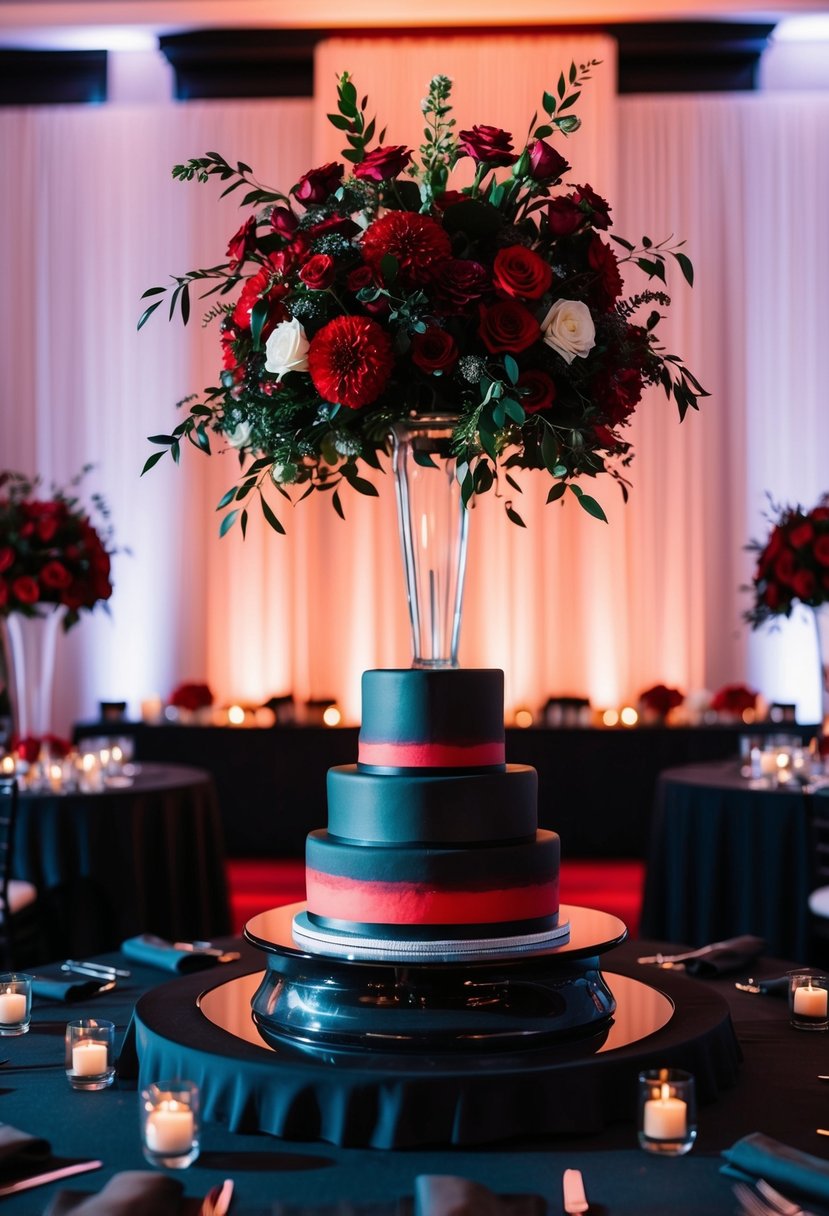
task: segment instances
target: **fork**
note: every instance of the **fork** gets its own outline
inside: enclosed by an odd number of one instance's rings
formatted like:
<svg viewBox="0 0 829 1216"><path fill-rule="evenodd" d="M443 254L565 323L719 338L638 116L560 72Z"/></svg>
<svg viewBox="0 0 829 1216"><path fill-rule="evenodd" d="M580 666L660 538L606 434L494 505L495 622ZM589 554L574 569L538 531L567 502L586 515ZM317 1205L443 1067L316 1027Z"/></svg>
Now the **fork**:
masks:
<svg viewBox="0 0 829 1216"><path fill-rule="evenodd" d="M745 1216L815 1216L810 1211L787 1199L761 1178L756 1183L757 1192L744 1183L736 1183L733 1190Z"/></svg>

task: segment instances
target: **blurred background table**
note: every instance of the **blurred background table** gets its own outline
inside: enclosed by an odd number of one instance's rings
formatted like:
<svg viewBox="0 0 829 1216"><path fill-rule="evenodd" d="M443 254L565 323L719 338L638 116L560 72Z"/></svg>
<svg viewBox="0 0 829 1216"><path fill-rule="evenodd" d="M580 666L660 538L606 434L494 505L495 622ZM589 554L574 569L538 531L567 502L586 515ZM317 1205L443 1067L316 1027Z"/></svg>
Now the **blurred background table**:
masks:
<svg viewBox="0 0 829 1216"><path fill-rule="evenodd" d="M700 945L748 932L764 938L771 953L806 960L810 947L808 895L814 884L809 794L794 780L784 786L741 778L737 761L688 765L667 770L658 778L640 928L641 934Z"/></svg>
<svg viewBox="0 0 829 1216"><path fill-rule="evenodd" d="M21 797L14 846L13 873L37 885L44 908L45 929L53 955L83 955L115 947L125 938L146 931L171 939L203 938L230 930L224 863L223 833L215 784L209 772L179 765L149 763L139 765L130 786L87 794L24 793Z"/></svg>

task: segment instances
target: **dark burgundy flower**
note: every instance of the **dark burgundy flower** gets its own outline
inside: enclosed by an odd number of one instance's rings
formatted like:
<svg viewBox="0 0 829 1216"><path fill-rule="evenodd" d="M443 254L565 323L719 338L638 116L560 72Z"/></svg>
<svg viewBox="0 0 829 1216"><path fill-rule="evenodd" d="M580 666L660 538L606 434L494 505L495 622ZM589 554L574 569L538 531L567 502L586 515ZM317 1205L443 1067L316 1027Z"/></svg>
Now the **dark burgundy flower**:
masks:
<svg viewBox="0 0 829 1216"><path fill-rule="evenodd" d="M193 711L211 706L213 702L213 695L209 686L205 683L187 682L177 686L170 695L169 705Z"/></svg>
<svg viewBox="0 0 829 1216"><path fill-rule="evenodd" d="M270 219L271 225L275 232L286 240L290 239L296 231L299 221L297 217L290 208L283 206L276 206L272 209Z"/></svg>
<svg viewBox="0 0 829 1216"><path fill-rule="evenodd" d="M414 335L411 348L412 361L422 370L429 374L450 372L457 362L459 352L454 339L447 331L436 326L431 326L423 333Z"/></svg>
<svg viewBox="0 0 829 1216"><path fill-rule="evenodd" d="M448 189L434 198L434 208L441 212L452 206L465 200L467 196L458 190L452 189Z"/></svg>
<svg viewBox="0 0 829 1216"><path fill-rule="evenodd" d="M354 169L354 177L379 182L396 178L411 161L412 153L402 145L379 147L366 154L362 162L356 165Z"/></svg>
<svg viewBox="0 0 829 1216"><path fill-rule="evenodd" d="M269 266L263 268L254 275L246 279L232 316L233 323L240 329L251 330L251 313L254 305L261 299L266 300L269 306L269 313L263 326L261 336L262 341L266 340L273 329L280 321L287 319L288 314L281 301L288 291L287 285L278 281L275 277L277 255L273 255L269 262Z"/></svg>
<svg viewBox="0 0 829 1216"><path fill-rule="evenodd" d="M379 279L382 260L388 254L394 257L398 265L401 280L405 286L422 285L431 280L435 267L451 255L451 243L448 235L438 221L429 216L407 211L391 211L377 219L366 230L362 243L362 252L365 261Z"/></svg>
<svg viewBox="0 0 829 1216"><path fill-rule="evenodd" d="M305 251L304 246L309 246L313 242L324 236L338 234L350 239L360 231L359 225L349 216L331 215L298 233L292 247L300 257Z"/></svg>
<svg viewBox="0 0 829 1216"><path fill-rule="evenodd" d="M61 562L53 559L47 562L43 567L40 573L40 581L43 587L53 590L62 590L71 585L72 576Z"/></svg>
<svg viewBox="0 0 829 1216"><path fill-rule="evenodd" d="M234 271L242 263L249 252L255 247L256 239L256 217L250 217L239 229L230 240L226 253L229 260L229 268Z"/></svg>
<svg viewBox="0 0 829 1216"><path fill-rule="evenodd" d="M795 559L792 550L786 547L782 549L777 558L774 569L775 580L792 588L796 568Z"/></svg>
<svg viewBox="0 0 829 1216"><path fill-rule="evenodd" d="M556 386L551 377L545 372L539 369L528 369L520 374L517 383L517 388L523 390L519 398L521 405L528 414L535 413L550 407L555 399L556 395Z"/></svg>
<svg viewBox="0 0 829 1216"><path fill-rule="evenodd" d="M789 533L789 541L794 548L802 548L810 544L814 537L814 529L812 524L807 520L803 520L791 529Z"/></svg>
<svg viewBox="0 0 829 1216"><path fill-rule="evenodd" d="M515 354L525 350L535 343L541 336L540 326L535 318L523 305L511 299L498 300L489 307L481 306L478 333L490 353L506 352Z"/></svg>
<svg viewBox="0 0 829 1216"><path fill-rule="evenodd" d="M725 686L717 691L711 701L710 708L718 712L740 716L746 711L755 710L758 694L742 684L734 684Z"/></svg>
<svg viewBox="0 0 829 1216"><path fill-rule="evenodd" d="M333 162L329 162L303 175L292 191L297 200L308 206L325 202L341 185L344 171L343 165Z"/></svg>
<svg viewBox="0 0 829 1216"><path fill-rule="evenodd" d="M550 287L553 275L550 265L535 252L521 245L515 245L499 250L493 262L493 282L495 287L509 296L534 300L540 298Z"/></svg>
<svg viewBox="0 0 829 1216"><path fill-rule="evenodd" d="M588 216L590 224L595 228L607 229L611 226L610 215L610 207L606 200L594 192L589 184L577 186L570 198Z"/></svg>
<svg viewBox="0 0 829 1216"><path fill-rule="evenodd" d="M556 237L569 236L579 230L584 223L585 218L583 213L571 196L559 196L550 200L546 207L546 225L549 232Z"/></svg>
<svg viewBox="0 0 829 1216"><path fill-rule="evenodd" d="M611 310L623 291L623 283L618 267L618 261L614 252L597 234L593 234L588 250L588 263L591 269L595 271L597 276L594 285L594 295L599 306L605 311Z"/></svg>
<svg viewBox="0 0 829 1216"><path fill-rule="evenodd" d="M618 370L602 373L595 381L595 391L596 399L611 427L622 425L627 421L641 398L643 384L640 372L634 368L619 368Z"/></svg>
<svg viewBox="0 0 829 1216"><path fill-rule="evenodd" d="M459 314L464 312L484 294L490 287L489 275L485 267L477 261L465 259L450 259L439 264L435 269L433 281L436 302L440 312L444 314Z"/></svg>
<svg viewBox="0 0 829 1216"><path fill-rule="evenodd" d="M824 533L816 538L814 546L814 556L817 562L822 565L829 566L829 533Z"/></svg>
<svg viewBox="0 0 829 1216"><path fill-rule="evenodd" d="M0 548L0 573L6 571L14 564L15 556L14 550L9 546L4 546Z"/></svg>
<svg viewBox="0 0 829 1216"><path fill-rule="evenodd" d="M311 257L300 270L299 277L305 285L313 290L325 290L333 283L335 275L335 265L333 260L330 256L323 254L318 254Z"/></svg>
<svg viewBox="0 0 829 1216"><path fill-rule="evenodd" d="M394 364L391 340L379 324L370 318L339 315L318 331L311 342L308 354L309 371L315 387L324 400L356 409L371 403L383 392Z"/></svg>
<svg viewBox="0 0 829 1216"><path fill-rule="evenodd" d="M7 581L0 577L0 608L5 607L8 602L9 593L9 589Z"/></svg>
<svg viewBox="0 0 829 1216"><path fill-rule="evenodd" d="M472 130L459 132L458 143L460 155L467 155L477 162L481 162L494 166L507 166L513 164L519 158L513 150L511 134L499 128L487 125L473 125Z"/></svg>
<svg viewBox="0 0 829 1216"><path fill-rule="evenodd" d="M658 684L642 692L639 698L641 705L663 718L670 710L682 704L684 700L683 694L677 689L668 687L663 684Z"/></svg>
<svg viewBox="0 0 829 1216"><path fill-rule="evenodd" d="M792 588L795 596L802 601L807 602L814 596L817 588L817 580L815 575L810 569L800 568L794 574L792 580Z"/></svg>
<svg viewBox="0 0 829 1216"><path fill-rule="evenodd" d="M360 265L354 269L348 274L346 282L349 290L355 294L359 291L374 285L375 281L373 273L370 267L366 265Z"/></svg>
<svg viewBox="0 0 829 1216"><path fill-rule="evenodd" d="M40 597L40 590L36 579L28 575L20 575L12 581L11 586L12 595L20 604L29 605L36 603Z"/></svg>
<svg viewBox="0 0 829 1216"><path fill-rule="evenodd" d="M537 182L545 183L559 180L569 169L570 165L560 153L543 139L537 139L531 144L529 150L530 162L529 175Z"/></svg>

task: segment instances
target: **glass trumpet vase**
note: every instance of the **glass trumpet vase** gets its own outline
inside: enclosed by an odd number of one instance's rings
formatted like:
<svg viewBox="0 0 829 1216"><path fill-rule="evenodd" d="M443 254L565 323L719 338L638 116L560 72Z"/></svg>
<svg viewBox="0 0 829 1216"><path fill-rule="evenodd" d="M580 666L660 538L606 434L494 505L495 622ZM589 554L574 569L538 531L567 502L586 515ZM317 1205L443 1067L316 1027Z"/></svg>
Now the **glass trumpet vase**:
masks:
<svg viewBox="0 0 829 1216"><path fill-rule="evenodd" d="M400 539L406 583L414 668L444 668L457 666L467 551L469 513L462 503L456 460L450 449L455 419L450 415L437 414L403 420L392 427L393 463Z"/></svg>
<svg viewBox="0 0 829 1216"><path fill-rule="evenodd" d="M0 619L0 629L5 659L7 684L11 713L12 735L19 740L40 739L51 733L53 680L57 641L65 608L61 605L41 605L37 615L30 616L14 613Z"/></svg>

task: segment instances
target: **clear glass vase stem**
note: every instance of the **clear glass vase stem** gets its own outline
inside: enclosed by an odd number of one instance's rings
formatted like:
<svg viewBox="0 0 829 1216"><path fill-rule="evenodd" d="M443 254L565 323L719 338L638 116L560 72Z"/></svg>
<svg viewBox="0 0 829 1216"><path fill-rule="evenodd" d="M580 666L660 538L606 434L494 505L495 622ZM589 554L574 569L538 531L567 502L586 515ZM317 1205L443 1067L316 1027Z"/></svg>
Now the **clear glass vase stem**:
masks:
<svg viewBox="0 0 829 1216"><path fill-rule="evenodd" d="M829 602L813 608L813 614L815 623L817 642L818 665L820 681L820 699L819 703L820 723L824 736L829 735Z"/></svg>
<svg viewBox="0 0 829 1216"><path fill-rule="evenodd" d="M0 620L2 640L5 654L12 722L12 733L19 739L42 738L51 732L53 678L58 632L65 609L59 605L47 605L36 617L15 613Z"/></svg>

